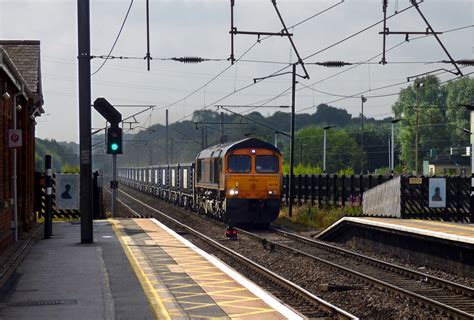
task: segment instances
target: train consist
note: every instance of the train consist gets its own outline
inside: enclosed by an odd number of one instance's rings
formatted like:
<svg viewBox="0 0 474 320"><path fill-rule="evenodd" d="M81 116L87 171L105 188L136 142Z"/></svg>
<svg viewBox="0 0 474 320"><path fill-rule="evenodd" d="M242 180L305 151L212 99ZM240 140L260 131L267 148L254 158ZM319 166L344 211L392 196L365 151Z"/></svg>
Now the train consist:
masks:
<svg viewBox="0 0 474 320"><path fill-rule="evenodd" d="M136 168L119 168L119 177L121 182L128 186L153 195L182 207L204 214L213 216L230 225L240 225L251 224L265 227L279 216L282 185L282 157L280 151L273 145L256 138L249 138L238 141L217 145L201 151L197 156L194 163L161 165Z"/></svg>

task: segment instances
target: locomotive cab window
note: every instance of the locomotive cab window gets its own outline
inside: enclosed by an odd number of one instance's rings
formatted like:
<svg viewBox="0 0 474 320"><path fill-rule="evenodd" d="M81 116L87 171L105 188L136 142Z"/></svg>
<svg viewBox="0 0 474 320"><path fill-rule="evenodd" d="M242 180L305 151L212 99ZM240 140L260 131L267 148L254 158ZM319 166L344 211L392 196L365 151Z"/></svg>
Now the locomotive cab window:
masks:
<svg viewBox="0 0 474 320"><path fill-rule="evenodd" d="M250 172L251 166L251 160L250 156L244 155L232 155L228 157L228 168L229 172L244 173L246 173Z"/></svg>
<svg viewBox="0 0 474 320"><path fill-rule="evenodd" d="M270 155L260 155L256 156L256 171L260 173L274 173L278 172L279 166L278 159L276 156Z"/></svg>

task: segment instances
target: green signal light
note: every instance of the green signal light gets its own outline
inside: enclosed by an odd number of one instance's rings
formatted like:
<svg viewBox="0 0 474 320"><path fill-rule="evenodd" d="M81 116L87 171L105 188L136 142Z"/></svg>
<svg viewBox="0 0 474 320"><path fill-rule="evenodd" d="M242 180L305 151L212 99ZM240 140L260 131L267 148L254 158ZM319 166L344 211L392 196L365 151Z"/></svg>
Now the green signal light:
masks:
<svg viewBox="0 0 474 320"><path fill-rule="evenodd" d="M119 146L117 143L112 143L110 147L112 148L110 149L114 151L118 150Z"/></svg>

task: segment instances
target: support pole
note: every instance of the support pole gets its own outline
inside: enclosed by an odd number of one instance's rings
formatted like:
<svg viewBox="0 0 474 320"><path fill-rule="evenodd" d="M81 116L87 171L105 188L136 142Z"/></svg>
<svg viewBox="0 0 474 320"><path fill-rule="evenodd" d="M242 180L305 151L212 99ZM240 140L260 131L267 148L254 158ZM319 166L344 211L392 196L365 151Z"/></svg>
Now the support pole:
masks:
<svg viewBox="0 0 474 320"><path fill-rule="evenodd" d="M18 242L19 233L18 226L19 228L18 215L18 173L17 175L18 167L18 153L17 148L13 148L12 153L13 170L12 177L13 199L13 218L12 225L14 242ZM24 93L24 88L22 84L21 91L15 94L13 97L12 113L13 117L13 129L16 130L17 128L17 99L20 95Z"/></svg>
<svg viewBox="0 0 474 320"><path fill-rule="evenodd" d="M474 157L473 153L474 147L474 110L472 109L471 108L470 117L470 131L471 133L470 138L471 148L470 152L471 156L471 179L470 198L470 222L473 223L474 221Z"/></svg>
<svg viewBox="0 0 474 320"><path fill-rule="evenodd" d="M169 143L168 126L168 118L169 112L168 114L168 109L166 109L166 115L165 130L166 148L165 152L166 156L166 164L169 164Z"/></svg>
<svg viewBox="0 0 474 320"><path fill-rule="evenodd" d="M326 147L327 131L325 128L323 131L324 135L323 133L323 174L326 174Z"/></svg>
<svg viewBox="0 0 474 320"><path fill-rule="evenodd" d="M295 103L296 81L296 64L292 64L292 92L291 115L291 129L290 152L290 161L289 184L289 197L288 210L288 214L291 219L292 216L292 212L294 193L294 176L293 178L294 170L294 144L295 122Z"/></svg>
<svg viewBox="0 0 474 320"><path fill-rule="evenodd" d="M51 235L51 225L50 221L52 221L52 155L46 155L45 158L45 203L44 228L44 239L49 239Z"/></svg>
<svg viewBox="0 0 474 320"><path fill-rule="evenodd" d="M79 115L80 137L80 203L81 225L81 243L93 243L92 183L91 139L91 82L90 59L90 0L77 0L78 20L78 53Z"/></svg>
<svg viewBox="0 0 474 320"><path fill-rule="evenodd" d="M206 147L205 146L205 133L204 131L205 127L201 127L201 148L203 151Z"/></svg>
<svg viewBox="0 0 474 320"><path fill-rule="evenodd" d="M278 132L275 132L274 135L274 145L277 149L278 147Z"/></svg>
<svg viewBox="0 0 474 320"><path fill-rule="evenodd" d="M388 141L388 167L392 175L393 175L392 159L391 154L392 150L391 149L391 139L389 136Z"/></svg>
<svg viewBox="0 0 474 320"><path fill-rule="evenodd" d="M419 152L418 148L419 140L419 120L418 103L418 99L417 97L416 112L416 121L415 140L415 175L418 176L418 170Z"/></svg>
<svg viewBox="0 0 474 320"><path fill-rule="evenodd" d="M361 96L361 148L362 152L361 163L361 174L364 175L364 154L365 156L364 147L364 103L368 100L362 94Z"/></svg>
<svg viewBox="0 0 474 320"><path fill-rule="evenodd" d="M146 55L147 63L147 70L150 71L150 62L151 58L150 51L150 39L149 16L149 0L146 0L146 16L147 34L147 51Z"/></svg>
<svg viewBox="0 0 474 320"><path fill-rule="evenodd" d="M235 0L230 0L231 8L231 33L230 31L231 39L231 49L230 60L232 65L233 65L235 60L234 55L234 15L234 10Z"/></svg>
<svg viewBox="0 0 474 320"><path fill-rule="evenodd" d="M225 142L224 135L224 114L222 111L220 114L220 143L224 143Z"/></svg>
<svg viewBox="0 0 474 320"><path fill-rule="evenodd" d="M113 154L112 157L113 165L112 172L113 170L112 187L112 202L111 206L112 212L112 218L117 217L117 182L117 154Z"/></svg>
<svg viewBox="0 0 474 320"><path fill-rule="evenodd" d="M391 149L391 173L393 176L394 172L394 124L392 121L391 126L391 145L390 143Z"/></svg>
<svg viewBox="0 0 474 320"><path fill-rule="evenodd" d="M174 159L173 155L174 153L174 138L171 138L170 141L170 163L173 163Z"/></svg>

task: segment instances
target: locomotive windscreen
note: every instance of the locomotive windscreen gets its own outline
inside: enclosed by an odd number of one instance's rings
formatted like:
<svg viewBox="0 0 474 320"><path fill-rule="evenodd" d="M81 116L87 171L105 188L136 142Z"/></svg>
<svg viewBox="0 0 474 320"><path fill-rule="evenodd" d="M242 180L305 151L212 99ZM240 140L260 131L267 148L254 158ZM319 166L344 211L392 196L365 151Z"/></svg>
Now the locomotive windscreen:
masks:
<svg viewBox="0 0 474 320"><path fill-rule="evenodd" d="M244 155L230 155L228 159L228 168L229 172L244 173L250 172L251 166L251 160L250 156Z"/></svg>
<svg viewBox="0 0 474 320"><path fill-rule="evenodd" d="M279 166L277 157L272 155L257 155L256 158L256 171L260 173L274 173L278 172Z"/></svg>

